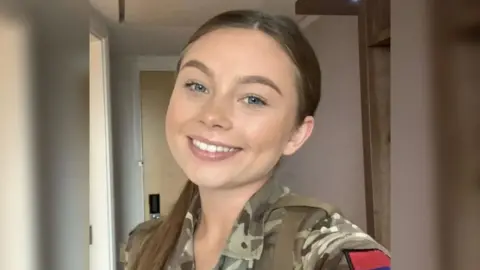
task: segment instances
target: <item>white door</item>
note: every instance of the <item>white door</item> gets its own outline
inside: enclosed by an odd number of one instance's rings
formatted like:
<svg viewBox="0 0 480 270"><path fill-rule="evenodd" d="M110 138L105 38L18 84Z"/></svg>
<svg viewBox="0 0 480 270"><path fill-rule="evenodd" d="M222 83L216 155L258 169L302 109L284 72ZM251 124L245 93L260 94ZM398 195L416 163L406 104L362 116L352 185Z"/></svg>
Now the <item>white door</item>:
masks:
<svg viewBox="0 0 480 270"><path fill-rule="evenodd" d="M100 37L90 34L90 94L89 98L90 114L90 146L89 153L90 157L89 166L90 180L89 198L90 234L90 270L114 270L115 261L116 261L114 229L113 185L112 168L111 133L110 93L109 84L108 39Z"/></svg>

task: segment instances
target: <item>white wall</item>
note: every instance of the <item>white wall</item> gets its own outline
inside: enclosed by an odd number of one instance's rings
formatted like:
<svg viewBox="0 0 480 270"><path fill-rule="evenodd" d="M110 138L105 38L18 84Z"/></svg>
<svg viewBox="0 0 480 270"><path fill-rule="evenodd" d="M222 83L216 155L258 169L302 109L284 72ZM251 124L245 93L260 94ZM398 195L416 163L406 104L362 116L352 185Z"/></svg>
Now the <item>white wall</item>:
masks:
<svg viewBox="0 0 480 270"><path fill-rule="evenodd" d="M36 213L39 242L40 262L36 265L38 269L61 270L83 270L88 269L89 238L88 219L89 190L88 186L89 172L89 103L88 99L89 51L89 27L88 4L71 3L62 6L54 1L37 5L30 10L34 13L32 27L34 32L33 49L35 60L32 64L35 92L32 98L35 115L36 164L39 178L35 188L37 196ZM20 232L10 232L16 234Z"/></svg>
<svg viewBox="0 0 480 270"><path fill-rule="evenodd" d="M3 13L0 17L0 58L2 62L0 66L0 123L2 127L0 134L0 237L0 245L0 269L34 269L37 260L36 256L35 225L34 208L35 203L34 191L35 179L33 151L33 143L34 137L32 123L31 103L32 89L29 84L31 79L28 70L28 63L32 60L27 47L30 42L30 37L25 23Z"/></svg>
<svg viewBox="0 0 480 270"><path fill-rule="evenodd" d="M89 3L70 2L66 4L53 1L22 6L21 1L16 1L15 9L20 13L13 14L4 9L2 0L0 11L0 67L0 123L2 127L0 134L0 235L0 269L16 269L83 270L88 269L88 230L89 128L88 79L89 71Z"/></svg>
<svg viewBox="0 0 480 270"><path fill-rule="evenodd" d="M136 144L134 129L135 125L134 116L134 90L139 81L137 73L135 71L135 57L120 57L111 55L111 89L112 111L112 127L114 166L115 219L116 227L117 250L119 250L118 243L125 241L129 231L138 223L142 220L143 214L143 209L141 173L137 163L140 158L140 153L134 151L140 146Z"/></svg>
<svg viewBox="0 0 480 270"><path fill-rule="evenodd" d="M347 216L364 229L366 225L364 190L364 181L360 95L357 17L351 16L330 16L320 18L306 27L305 32L316 51L322 68L322 100L317 115L317 127L311 139L298 154L284 162L278 173L279 179L295 191L339 206ZM137 163L141 158L141 137L139 91L139 70L174 70L179 57L138 56L112 55L112 88L115 170L116 179L117 237L120 241L125 241L128 231L144 219L143 197L142 172Z"/></svg>
<svg viewBox="0 0 480 270"><path fill-rule="evenodd" d="M345 215L358 224L362 228L366 229L366 212L365 203L361 111L359 61L357 16L320 16L318 20L310 24L304 31L316 51L322 71L322 97L316 116L316 126L314 132L303 148L294 156L285 160L280 169L278 175L282 182L291 187L294 191L311 196L340 207Z"/></svg>

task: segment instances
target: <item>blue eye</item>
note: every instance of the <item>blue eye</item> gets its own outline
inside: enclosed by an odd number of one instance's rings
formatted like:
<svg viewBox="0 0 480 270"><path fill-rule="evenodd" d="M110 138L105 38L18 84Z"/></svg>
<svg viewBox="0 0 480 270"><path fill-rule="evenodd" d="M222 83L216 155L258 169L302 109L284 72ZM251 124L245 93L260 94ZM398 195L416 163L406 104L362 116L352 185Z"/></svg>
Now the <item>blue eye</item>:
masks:
<svg viewBox="0 0 480 270"><path fill-rule="evenodd" d="M266 102L264 101L260 98L256 96L251 95L249 96L248 96L244 99L247 104L251 105L255 105L262 106L266 105Z"/></svg>
<svg viewBox="0 0 480 270"><path fill-rule="evenodd" d="M189 88L189 90L196 92L200 92L202 93L207 92L207 88L203 85L199 83L193 82L187 82L185 85L185 87Z"/></svg>

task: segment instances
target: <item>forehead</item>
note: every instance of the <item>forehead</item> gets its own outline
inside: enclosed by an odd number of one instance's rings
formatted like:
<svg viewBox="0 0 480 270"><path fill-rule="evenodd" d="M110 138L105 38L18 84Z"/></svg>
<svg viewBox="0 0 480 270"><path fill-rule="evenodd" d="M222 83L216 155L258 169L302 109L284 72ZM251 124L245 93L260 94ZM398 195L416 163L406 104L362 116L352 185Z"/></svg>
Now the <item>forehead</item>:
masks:
<svg viewBox="0 0 480 270"><path fill-rule="evenodd" d="M228 72L245 75L263 75L271 77L272 79L287 80L295 79L295 67L291 59L278 42L271 37L258 30L250 29L226 28L212 31L191 44L184 55L184 62L194 59L202 62L215 72Z"/></svg>

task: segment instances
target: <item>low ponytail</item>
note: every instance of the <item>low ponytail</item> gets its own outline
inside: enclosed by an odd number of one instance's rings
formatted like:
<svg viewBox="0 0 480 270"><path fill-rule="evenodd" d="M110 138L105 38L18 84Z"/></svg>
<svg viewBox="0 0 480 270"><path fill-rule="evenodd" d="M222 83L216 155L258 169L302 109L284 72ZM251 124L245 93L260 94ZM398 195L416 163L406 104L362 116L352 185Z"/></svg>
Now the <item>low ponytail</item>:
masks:
<svg viewBox="0 0 480 270"><path fill-rule="evenodd" d="M183 222L189 208L194 198L198 192L198 187L192 182L188 180L173 208L160 227L146 240L133 264L132 270L141 270L164 269L165 266L171 254L175 247L181 232Z"/></svg>

